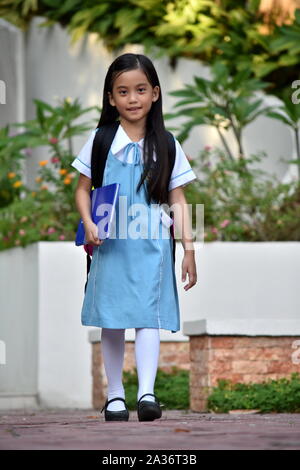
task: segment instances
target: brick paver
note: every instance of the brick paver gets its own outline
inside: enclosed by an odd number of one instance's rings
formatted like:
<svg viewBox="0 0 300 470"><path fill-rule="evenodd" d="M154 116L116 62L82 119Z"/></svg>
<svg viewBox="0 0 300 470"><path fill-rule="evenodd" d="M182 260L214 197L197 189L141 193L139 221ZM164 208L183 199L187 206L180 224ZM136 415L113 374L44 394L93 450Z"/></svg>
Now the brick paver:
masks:
<svg viewBox="0 0 300 470"><path fill-rule="evenodd" d="M190 411L174 410L163 410L162 418L151 422L139 422L135 411L130 411L130 418L128 422L105 422L103 414L93 410L55 410L0 411L0 449L49 449L140 450L173 450L254 449L289 449L300 449L300 414L234 414L194 413Z"/></svg>

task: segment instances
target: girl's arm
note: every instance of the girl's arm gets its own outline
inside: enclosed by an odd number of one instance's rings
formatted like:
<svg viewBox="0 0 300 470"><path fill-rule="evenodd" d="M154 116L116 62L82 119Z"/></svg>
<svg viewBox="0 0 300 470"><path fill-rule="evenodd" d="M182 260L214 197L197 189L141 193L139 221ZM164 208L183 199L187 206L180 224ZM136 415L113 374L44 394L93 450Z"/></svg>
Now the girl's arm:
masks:
<svg viewBox="0 0 300 470"><path fill-rule="evenodd" d="M197 276L194 252L193 237L192 238L191 226L187 202L184 193L183 187L179 186L170 191L169 190L168 203L174 214L174 235L175 233L175 228L179 232L182 245L184 249L184 257L182 263L182 281L186 281L186 275L188 272L189 278L189 283L183 288L187 290L196 284L197 280Z"/></svg>
<svg viewBox="0 0 300 470"><path fill-rule="evenodd" d="M91 217L91 200L90 196L91 188L91 179L81 173L80 172L78 183L75 192L75 201L77 209L82 219L85 229L87 243L94 245L99 245L104 242L98 238L98 230L97 226L93 221Z"/></svg>

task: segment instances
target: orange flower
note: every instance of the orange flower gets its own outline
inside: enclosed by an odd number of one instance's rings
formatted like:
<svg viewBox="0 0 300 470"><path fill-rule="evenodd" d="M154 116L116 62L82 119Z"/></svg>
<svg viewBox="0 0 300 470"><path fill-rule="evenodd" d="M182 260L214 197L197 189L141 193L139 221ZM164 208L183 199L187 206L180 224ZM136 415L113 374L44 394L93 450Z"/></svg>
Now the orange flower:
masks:
<svg viewBox="0 0 300 470"><path fill-rule="evenodd" d="M9 172L7 176L9 177L7 178L11 178L10 179L15 177L16 175L17 174L13 172Z"/></svg>
<svg viewBox="0 0 300 470"><path fill-rule="evenodd" d="M36 192L34 191L30 193L32 194L31 195L34 197L36 194Z"/></svg>
<svg viewBox="0 0 300 470"><path fill-rule="evenodd" d="M45 166L48 162L48 160L42 160L44 161L40 161L39 164L41 166Z"/></svg>
<svg viewBox="0 0 300 470"><path fill-rule="evenodd" d="M17 188L21 186L22 186L22 182L20 181L16 181L13 185L13 187Z"/></svg>
<svg viewBox="0 0 300 470"><path fill-rule="evenodd" d="M66 185L71 183L72 180L68 177L67 176L64 180L64 184L66 184Z"/></svg>
<svg viewBox="0 0 300 470"><path fill-rule="evenodd" d="M67 173L67 169L60 169L59 172L61 175L65 175Z"/></svg>
<svg viewBox="0 0 300 470"><path fill-rule="evenodd" d="M40 177L36 177L35 180L38 184L39 183L42 181L42 178Z"/></svg>
<svg viewBox="0 0 300 470"><path fill-rule="evenodd" d="M42 185L41 187L42 191L43 189L46 190L48 189L48 186L46 185Z"/></svg>

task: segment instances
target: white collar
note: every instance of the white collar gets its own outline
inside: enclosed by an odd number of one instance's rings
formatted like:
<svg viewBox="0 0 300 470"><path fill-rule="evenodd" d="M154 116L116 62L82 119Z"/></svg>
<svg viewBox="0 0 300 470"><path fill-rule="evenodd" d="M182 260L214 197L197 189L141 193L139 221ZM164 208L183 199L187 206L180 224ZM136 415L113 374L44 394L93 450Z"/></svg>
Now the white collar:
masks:
<svg viewBox="0 0 300 470"><path fill-rule="evenodd" d="M123 149L130 143L132 143L132 141L127 134L123 128L121 124L120 123L111 146L111 150L114 155L116 154ZM141 149L143 149L143 144L144 138L138 142L138 143Z"/></svg>

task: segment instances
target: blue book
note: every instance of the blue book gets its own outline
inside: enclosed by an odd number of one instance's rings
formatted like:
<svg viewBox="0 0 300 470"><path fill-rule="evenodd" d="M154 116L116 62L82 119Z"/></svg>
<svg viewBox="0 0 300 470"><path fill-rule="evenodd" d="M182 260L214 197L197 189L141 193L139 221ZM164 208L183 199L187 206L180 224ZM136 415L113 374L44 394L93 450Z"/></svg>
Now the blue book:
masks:
<svg viewBox="0 0 300 470"><path fill-rule="evenodd" d="M120 188L120 183L113 183L113 184L102 186L91 191L91 216L93 221L98 227L98 238L102 240L109 238L111 232L111 228L116 208L116 205ZM77 230L75 242L76 246L87 244L84 226L82 219L80 219Z"/></svg>

